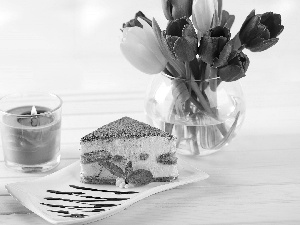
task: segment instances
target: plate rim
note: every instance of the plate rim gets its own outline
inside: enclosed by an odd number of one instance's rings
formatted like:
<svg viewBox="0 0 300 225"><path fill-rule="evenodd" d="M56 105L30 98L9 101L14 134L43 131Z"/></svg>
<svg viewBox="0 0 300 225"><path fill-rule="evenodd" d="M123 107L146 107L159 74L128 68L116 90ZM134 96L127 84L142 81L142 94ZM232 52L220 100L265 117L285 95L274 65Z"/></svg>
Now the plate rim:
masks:
<svg viewBox="0 0 300 225"><path fill-rule="evenodd" d="M22 188L18 187L19 185L42 182L50 177L56 176L69 170L73 167L80 166L80 159L63 168L59 170L45 176L33 180L17 182L6 184L5 187L10 195L24 206L30 210L34 213L52 224L60 224L65 225L74 223L82 223L99 221L114 215L141 200L157 193L169 190L174 188L180 186L187 184L196 182L207 179L209 176L207 173L191 165L180 157L179 156L180 160L179 166L184 168L183 169L187 167L195 173L191 175L184 178L187 178L184 181L176 180L173 182L156 182L161 184L145 190L134 196L127 201L115 207L111 210L106 211L101 213L78 219L79 218L74 219L70 218L69 220L59 221L47 216L42 210L36 207L32 200L33 199L38 198L30 193L26 193ZM15 191L25 193L25 195L23 194L21 199L14 193ZM22 198L26 198L28 200L25 204ZM179 171L179 177L180 175L180 169ZM101 184L98 185L101 186Z"/></svg>

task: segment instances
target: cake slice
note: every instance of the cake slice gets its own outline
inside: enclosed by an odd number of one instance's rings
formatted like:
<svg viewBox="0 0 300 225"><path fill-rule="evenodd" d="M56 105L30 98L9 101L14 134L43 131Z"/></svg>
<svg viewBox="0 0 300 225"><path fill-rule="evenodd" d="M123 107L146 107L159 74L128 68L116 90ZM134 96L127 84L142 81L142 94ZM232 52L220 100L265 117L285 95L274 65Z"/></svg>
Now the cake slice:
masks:
<svg viewBox="0 0 300 225"><path fill-rule="evenodd" d="M81 158L80 162L81 166L81 182L95 184L120 184L120 178L124 180L123 185L129 183L135 185L140 184L145 184L151 182L165 182L174 180L178 177L177 160L175 155L176 147L176 139L173 135L151 126L128 117L124 117L120 119L103 126L81 138L80 144L81 146Z"/></svg>

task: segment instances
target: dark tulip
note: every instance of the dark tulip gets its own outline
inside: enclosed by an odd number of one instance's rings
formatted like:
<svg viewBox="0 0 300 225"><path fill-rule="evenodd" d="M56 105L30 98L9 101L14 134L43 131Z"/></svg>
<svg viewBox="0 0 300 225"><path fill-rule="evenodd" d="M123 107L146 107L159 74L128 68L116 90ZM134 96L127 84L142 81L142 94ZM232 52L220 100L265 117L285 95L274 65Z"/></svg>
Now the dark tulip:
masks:
<svg viewBox="0 0 300 225"><path fill-rule="evenodd" d="M242 45L248 49L253 52L260 52L265 50L271 47L277 43L279 39L276 37L283 31L284 27L281 23L281 14L275 14L272 12L268 12L261 15L259 14L255 15L255 10L252 10L250 14L248 15L241 28L239 32L239 37Z"/></svg>
<svg viewBox="0 0 300 225"><path fill-rule="evenodd" d="M192 14L192 8L193 0L161 0L163 11L165 16L167 20L172 20L179 19L185 17L189 18Z"/></svg>
<svg viewBox="0 0 300 225"><path fill-rule="evenodd" d="M132 19L129 21L125 23L123 23L123 29L127 27L133 27L137 26L142 28L143 27L141 23L138 20L138 18L142 18L144 20L151 26L152 26L152 21L145 16L141 11L140 11L136 13L134 19Z"/></svg>
<svg viewBox="0 0 300 225"><path fill-rule="evenodd" d="M228 60L228 64L225 66L218 68L218 75L222 81L228 82L235 81L243 77L245 77L245 74L248 68L250 62L248 57L247 56L247 55L242 52L239 52L235 51L231 53L229 58Z"/></svg>
<svg viewBox="0 0 300 225"><path fill-rule="evenodd" d="M202 38L200 42L199 53L200 58L205 62L210 65L214 67L218 67L222 66L226 64L229 56L232 51L232 42L230 41L230 37L231 35L229 29L225 27L217 26L207 31Z"/></svg>
<svg viewBox="0 0 300 225"><path fill-rule="evenodd" d="M185 18L180 18L182 19L178 19L170 21L169 22L165 31L164 34L169 48L176 58L182 61L192 61L196 56L197 52L198 42L197 35L195 31L192 23L189 19Z"/></svg>

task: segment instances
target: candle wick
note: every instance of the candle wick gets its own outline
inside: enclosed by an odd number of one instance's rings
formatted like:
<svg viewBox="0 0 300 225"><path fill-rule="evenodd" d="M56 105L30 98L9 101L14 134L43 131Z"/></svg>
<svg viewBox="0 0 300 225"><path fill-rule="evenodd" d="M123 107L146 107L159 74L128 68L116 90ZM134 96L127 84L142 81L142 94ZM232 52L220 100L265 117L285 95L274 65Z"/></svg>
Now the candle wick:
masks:
<svg viewBox="0 0 300 225"><path fill-rule="evenodd" d="M35 106L32 106L31 113L31 115L37 115L37 111Z"/></svg>

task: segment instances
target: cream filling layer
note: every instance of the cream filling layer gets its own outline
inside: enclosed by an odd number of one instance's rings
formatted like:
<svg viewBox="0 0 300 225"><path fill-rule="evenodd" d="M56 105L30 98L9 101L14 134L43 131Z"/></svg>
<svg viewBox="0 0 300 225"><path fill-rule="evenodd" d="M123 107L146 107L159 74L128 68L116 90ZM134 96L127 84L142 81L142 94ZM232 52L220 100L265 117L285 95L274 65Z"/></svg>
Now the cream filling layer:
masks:
<svg viewBox="0 0 300 225"><path fill-rule="evenodd" d="M144 137L136 139L117 139L113 141L107 141L97 140L90 142L81 142L81 154L87 153L95 151L104 150L109 151L113 155L119 154L121 155L125 154L126 155L140 155L140 153L150 153L154 152L160 155L166 153L175 151L175 142L162 137Z"/></svg>
<svg viewBox="0 0 300 225"><path fill-rule="evenodd" d="M133 168L134 170L141 169L149 170L152 174L154 178L161 177L177 177L178 175L177 165L168 165L158 164L152 165L151 166L149 162L142 162L144 163L139 163L134 165ZM117 178L113 175L106 169L98 163L94 161L94 163L85 164L81 164L81 175L84 176L98 176L104 178Z"/></svg>
<svg viewBox="0 0 300 225"><path fill-rule="evenodd" d="M109 141L96 140L92 142L81 142L81 154L90 153L94 151L104 150L109 152L112 156L119 155L125 157L125 162L118 164L116 164L124 170L124 165L126 165L126 162L131 161L133 166L133 170L142 169L149 170L153 175L155 177L171 177L169 176L178 177L178 172L177 165L168 165L157 162L157 159L160 155L168 153L175 153L176 149L175 143L172 139L171 141L166 138L160 137L142 137L144 138L132 139L117 139L113 141ZM111 173L101 166L96 162L90 163L81 165L82 170L82 175L87 176L94 176L99 175L99 177L109 177L113 176ZM146 160L142 160L139 155L147 153L149 156Z"/></svg>

